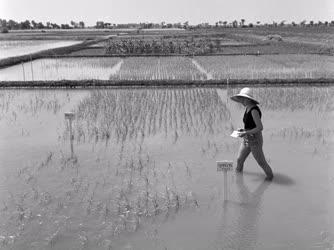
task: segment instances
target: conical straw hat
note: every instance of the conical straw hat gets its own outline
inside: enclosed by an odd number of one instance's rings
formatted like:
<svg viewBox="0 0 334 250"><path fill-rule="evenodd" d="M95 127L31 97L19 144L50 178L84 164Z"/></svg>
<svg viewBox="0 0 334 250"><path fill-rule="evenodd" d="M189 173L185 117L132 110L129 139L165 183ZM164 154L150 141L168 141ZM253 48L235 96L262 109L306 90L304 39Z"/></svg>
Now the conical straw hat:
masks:
<svg viewBox="0 0 334 250"><path fill-rule="evenodd" d="M247 98L251 100L257 104L259 104L259 102L253 97L252 90L250 88L244 87L246 88L241 89L239 93L240 94L235 95L231 97L230 97L233 101L240 102L241 102L241 98Z"/></svg>

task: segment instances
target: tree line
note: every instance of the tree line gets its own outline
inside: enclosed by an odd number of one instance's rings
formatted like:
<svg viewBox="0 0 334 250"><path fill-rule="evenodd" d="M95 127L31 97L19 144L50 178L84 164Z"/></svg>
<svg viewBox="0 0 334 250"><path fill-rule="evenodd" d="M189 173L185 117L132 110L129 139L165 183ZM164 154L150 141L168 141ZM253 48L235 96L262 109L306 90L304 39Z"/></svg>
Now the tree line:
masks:
<svg viewBox="0 0 334 250"><path fill-rule="evenodd" d="M235 20L231 22L225 21L217 21L213 24L207 23L202 23L194 25L190 25L188 21L181 23L182 22L174 23L165 23L167 22L155 23L150 22L140 23L114 24L107 22L101 21L97 21L95 25L89 28L112 29L117 29L134 28L138 29L171 28L185 29L208 28L217 28L221 27L226 28L241 28L261 26L277 27L280 26L299 26L303 27L324 26L334 26L334 21L308 21L304 20L298 23L296 22L287 23L285 20L279 22L265 23L261 23L261 20L254 23L246 23L245 18L240 20ZM33 20L17 21L12 20L0 19L0 24L1 32L5 33L11 30L19 30L42 29L82 29L86 27L84 21L70 21L70 23L60 24L49 22L44 23Z"/></svg>
<svg viewBox="0 0 334 250"><path fill-rule="evenodd" d="M41 29L66 29L81 28L85 28L85 23L82 21L77 22L73 21L70 22L70 24L60 24L49 22L44 23L33 20L27 20L18 22L13 20L0 19L0 26L2 30L2 31L7 30L20 30Z"/></svg>

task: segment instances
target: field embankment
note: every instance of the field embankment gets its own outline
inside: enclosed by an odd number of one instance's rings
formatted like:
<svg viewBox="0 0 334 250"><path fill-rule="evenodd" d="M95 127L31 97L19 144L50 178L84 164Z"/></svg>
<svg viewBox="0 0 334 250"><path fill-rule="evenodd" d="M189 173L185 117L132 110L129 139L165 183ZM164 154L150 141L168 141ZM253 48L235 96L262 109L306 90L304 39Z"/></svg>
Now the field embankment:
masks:
<svg viewBox="0 0 334 250"><path fill-rule="evenodd" d="M18 56L6 58L0 60L0 69L3 68L15 65L21 63L27 62L38 59L42 58L46 58L62 56L67 55L75 51L78 51L83 49L90 45L103 41L105 38L103 39L99 39L83 41L82 43L72 45L64 47L62 47L51 49L44 50L37 52L29 54Z"/></svg>
<svg viewBox="0 0 334 250"><path fill-rule="evenodd" d="M307 78L303 79L240 79L218 80L130 80L69 80L47 81L0 81L0 88L85 88L108 87L179 87L195 87L199 86L204 87L221 86L221 87L250 85L265 86L283 86L296 85L301 86L303 85L308 86L315 85L319 86L334 85L334 78L316 78L312 79Z"/></svg>

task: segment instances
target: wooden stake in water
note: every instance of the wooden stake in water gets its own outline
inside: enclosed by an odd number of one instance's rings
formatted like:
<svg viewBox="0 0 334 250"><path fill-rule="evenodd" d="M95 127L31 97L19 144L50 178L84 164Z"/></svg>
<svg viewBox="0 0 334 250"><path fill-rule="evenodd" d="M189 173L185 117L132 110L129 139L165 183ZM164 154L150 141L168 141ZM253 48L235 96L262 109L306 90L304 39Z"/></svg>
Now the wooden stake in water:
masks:
<svg viewBox="0 0 334 250"><path fill-rule="evenodd" d="M69 125L70 139L71 156L72 159L74 156L73 142L74 138L72 131L72 122L75 117L75 114L72 112L66 112L65 115L65 120L66 118L69 122Z"/></svg>
<svg viewBox="0 0 334 250"><path fill-rule="evenodd" d="M34 81L34 77L33 70L32 58L30 54L31 69L32 79L32 81Z"/></svg>
<svg viewBox="0 0 334 250"><path fill-rule="evenodd" d="M224 160L225 161L217 161L217 171L223 171L224 173L224 201L227 201L228 199L228 187L229 189L228 182L228 171L231 171L233 168L233 163L232 161L228 161Z"/></svg>
<svg viewBox="0 0 334 250"><path fill-rule="evenodd" d="M23 79L25 82L25 71L23 62L21 62L22 67L23 71Z"/></svg>
<svg viewBox="0 0 334 250"><path fill-rule="evenodd" d="M229 97L228 99L229 91L229 78L227 78L227 91L226 89L227 96L226 101L228 104L228 101Z"/></svg>

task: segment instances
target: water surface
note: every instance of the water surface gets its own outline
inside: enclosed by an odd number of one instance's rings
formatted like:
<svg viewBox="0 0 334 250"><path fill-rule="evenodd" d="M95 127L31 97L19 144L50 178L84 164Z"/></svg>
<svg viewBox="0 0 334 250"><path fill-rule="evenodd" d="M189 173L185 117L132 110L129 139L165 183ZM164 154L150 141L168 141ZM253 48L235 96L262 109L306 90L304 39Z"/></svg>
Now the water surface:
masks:
<svg viewBox="0 0 334 250"><path fill-rule="evenodd" d="M70 41L48 40L17 40L15 41L10 40L6 41L0 41L0 59L11 57L24 55L37 52L42 50L51 49L59 47L63 47L73 45L81 42L79 41Z"/></svg>
<svg viewBox="0 0 334 250"><path fill-rule="evenodd" d="M232 130L242 125L243 107L226 99L240 89L199 88L183 89L108 89L86 90L1 90L0 149L0 214L0 243L7 249L108 249L111 245L115 249L306 249L324 249L334 243L333 202L334 179L333 164L333 99L334 89L330 87L303 87L271 88L255 88L255 95L259 100L263 114L265 154L276 175L273 182L264 182L265 175L251 156L247 159L243 176L228 172L228 198L224 202L224 184L223 173L216 171L216 160L235 160L240 141L229 136ZM71 146L68 122L63 118L66 111L73 111L76 117L72 124L74 139Z"/></svg>

